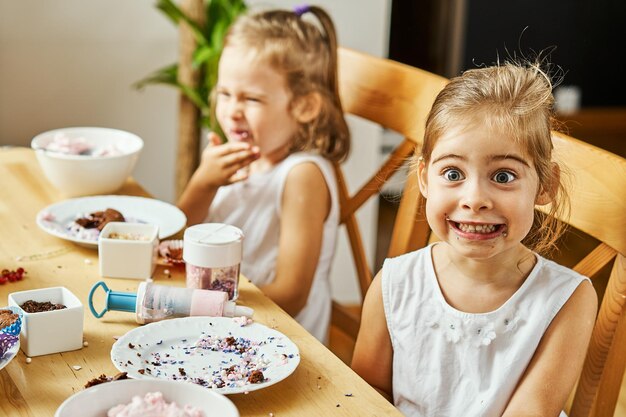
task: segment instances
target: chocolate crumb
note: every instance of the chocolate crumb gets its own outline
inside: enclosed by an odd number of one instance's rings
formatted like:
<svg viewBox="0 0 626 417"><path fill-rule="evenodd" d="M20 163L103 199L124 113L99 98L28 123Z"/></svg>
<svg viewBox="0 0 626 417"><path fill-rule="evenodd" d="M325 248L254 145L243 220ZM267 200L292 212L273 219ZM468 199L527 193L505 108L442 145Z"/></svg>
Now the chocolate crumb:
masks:
<svg viewBox="0 0 626 417"><path fill-rule="evenodd" d="M248 378L248 382L253 383L260 383L264 381L265 379L264 375L263 375L262 371L258 370L254 370L249 376Z"/></svg>
<svg viewBox="0 0 626 417"><path fill-rule="evenodd" d="M26 312L29 313L34 313L51 311L68 308L64 304L53 303L49 301L42 302L38 302L33 300L28 300L19 306Z"/></svg>
<svg viewBox="0 0 626 417"><path fill-rule="evenodd" d="M122 380L125 379L129 379L126 372L121 372L112 377L108 377L104 374L102 374L98 377L90 380L84 385L84 388L89 388L93 386L112 381Z"/></svg>

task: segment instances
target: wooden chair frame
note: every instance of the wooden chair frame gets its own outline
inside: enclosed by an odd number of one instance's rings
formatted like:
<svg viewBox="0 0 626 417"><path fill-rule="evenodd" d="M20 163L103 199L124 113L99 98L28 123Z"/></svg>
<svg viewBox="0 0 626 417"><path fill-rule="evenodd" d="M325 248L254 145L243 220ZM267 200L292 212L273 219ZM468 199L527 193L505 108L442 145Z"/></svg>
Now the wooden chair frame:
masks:
<svg viewBox="0 0 626 417"><path fill-rule="evenodd" d="M569 217L560 220L598 240L600 244L578 263L573 269L593 279L605 266L612 264L612 268L604 294L599 294L601 301L599 311L582 372L576 389L570 413L570 417L605 417L613 415L619 394L626 363L626 191L626 160L609 152L562 134L553 133L556 159L570 172L571 182L569 189L571 201L571 212Z"/></svg>
<svg viewBox="0 0 626 417"><path fill-rule="evenodd" d="M339 76L340 94L345 112L371 121L401 134L404 138L379 169L351 196L341 168L336 164L341 211L341 221L346 227L357 273L360 293L363 298L374 278L365 251L355 213L371 198L378 195L386 182L420 146L423 136L426 117L438 92L448 83L447 79L422 70L389 60L375 57L345 48L339 48ZM421 199L415 178L409 178L405 185L388 255L395 256L422 247L427 243L430 231L424 219L418 216ZM354 311L333 301L333 324L353 338L357 337L360 318Z"/></svg>

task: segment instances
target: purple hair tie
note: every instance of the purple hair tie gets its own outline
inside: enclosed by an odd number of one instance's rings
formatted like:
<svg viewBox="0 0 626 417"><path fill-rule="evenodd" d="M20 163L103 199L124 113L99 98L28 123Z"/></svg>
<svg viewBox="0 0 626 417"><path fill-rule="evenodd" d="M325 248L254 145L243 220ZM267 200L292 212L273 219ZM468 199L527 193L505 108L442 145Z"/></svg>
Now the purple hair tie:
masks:
<svg viewBox="0 0 626 417"><path fill-rule="evenodd" d="M310 6L306 4L302 4L304 5L295 6L293 10L295 14L299 17L301 16L305 13L309 11L310 11Z"/></svg>

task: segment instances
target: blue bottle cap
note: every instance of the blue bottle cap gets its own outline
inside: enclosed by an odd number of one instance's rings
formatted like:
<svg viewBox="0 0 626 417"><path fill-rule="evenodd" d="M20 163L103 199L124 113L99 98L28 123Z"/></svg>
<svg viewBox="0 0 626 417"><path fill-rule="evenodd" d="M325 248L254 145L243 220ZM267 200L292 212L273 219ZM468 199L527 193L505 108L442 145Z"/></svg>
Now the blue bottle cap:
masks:
<svg viewBox="0 0 626 417"><path fill-rule="evenodd" d="M106 312L110 310L130 312L136 312L136 306L137 294L124 292L111 291L105 283L104 281L98 281L91 289L89 295L89 307L93 315L97 318L101 318ZM106 292L105 307L100 313L97 313L93 305L93 295L98 287L101 287Z"/></svg>

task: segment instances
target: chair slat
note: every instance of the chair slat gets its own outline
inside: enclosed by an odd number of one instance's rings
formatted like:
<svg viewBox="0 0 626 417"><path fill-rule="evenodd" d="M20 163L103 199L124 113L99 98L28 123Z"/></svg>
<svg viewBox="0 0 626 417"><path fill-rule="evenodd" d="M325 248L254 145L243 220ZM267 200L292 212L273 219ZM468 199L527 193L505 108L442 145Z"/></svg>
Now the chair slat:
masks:
<svg viewBox="0 0 626 417"><path fill-rule="evenodd" d="M588 277L592 278L605 266L615 258L617 252L612 248L604 243L601 243L590 253L581 260L573 269L577 272Z"/></svg>
<svg viewBox="0 0 626 417"><path fill-rule="evenodd" d="M406 161L409 156L413 154L415 148L415 144L406 138L401 144L397 146L387 159L381 168L373 174L371 178L356 192L354 196L350 198L342 208L341 219L342 224L347 216L355 212L374 195L378 195L383 186L388 180Z"/></svg>
<svg viewBox="0 0 626 417"><path fill-rule="evenodd" d="M604 417L613 415L621 384L626 364L626 353L623 348L626 344L626 326L624 312L626 301L626 258L622 255L617 255L606 291L603 298L590 343L587 355L570 414L574 417Z"/></svg>

